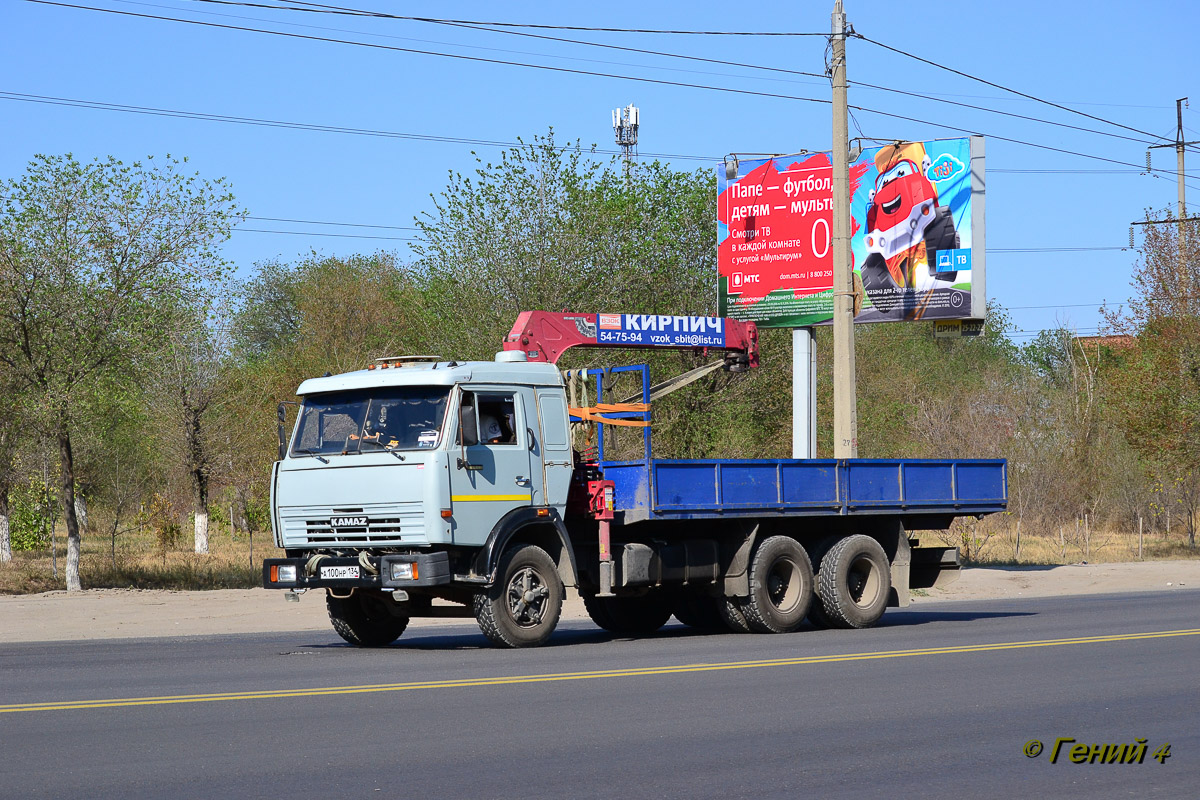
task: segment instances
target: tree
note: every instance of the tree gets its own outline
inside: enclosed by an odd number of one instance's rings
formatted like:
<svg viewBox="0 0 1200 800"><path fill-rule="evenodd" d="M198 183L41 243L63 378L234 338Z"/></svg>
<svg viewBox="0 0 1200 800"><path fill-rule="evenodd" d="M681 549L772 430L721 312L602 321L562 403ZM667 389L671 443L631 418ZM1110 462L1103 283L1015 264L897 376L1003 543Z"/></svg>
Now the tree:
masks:
<svg viewBox="0 0 1200 800"><path fill-rule="evenodd" d="M225 351L222 329L211 325L204 312L205 304L201 301L190 308L180 309L166 337L161 356L144 373L151 387L162 448L182 471L193 502L194 552L208 554L209 503L210 489L218 465L211 433L211 408L220 390L220 377Z"/></svg>
<svg viewBox="0 0 1200 800"><path fill-rule="evenodd" d="M1176 222L1147 225L1131 283L1134 293L1125 309L1105 309L1104 318L1109 332L1127 337L1130 345L1117 354L1119 361L1112 378L1119 421L1130 443L1142 453L1164 483L1177 485L1180 497L1195 499L1186 505L1189 544L1194 547L1200 501L1200 226L1193 222Z"/></svg>
<svg viewBox="0 0 1200 800"><path fill-rule="evenodd" d="M0 563L12 561L12 547L10 527L10 495L17 477L16 455L19 441L22 437L24 426L21 412L22 404L15 390L15 382L8 370L0 368Z"/></svg>
<svg viewBox="0 0 1200 800"><path fill-rule="evenodd" d="M215 277L223 267L215 248L227 238L237 213L223 179L211 182L182 172L182 162L171 159L126 165L111 157L84 164L69 156L36 156L23 176L5 183L0 227L0 358L32 399L41 430L55 442L59 453L59 497L68 535L66 589L79 590L80 530L75 508L77 474L74 455L74 437L82 404L103 376L131 376L138 357L162 342L177 310L196 287Z"/></svg>
<svg viewBox="0 0 1200 800"><path fill-rule="evenodd" d="M420 232L414 271L424 284L427 336L435 351L461 358L491 358L520 311L531 309L705 314L716 312L712 281L716 271L715 178L709 170L683 174L658 163L637 166L626 180L616 163L600 164L579 146L559 147L551 134L501 153L499 164L480 162L473 176L451 172L448 186L434 201L434 209L416 222Z"/></svg>

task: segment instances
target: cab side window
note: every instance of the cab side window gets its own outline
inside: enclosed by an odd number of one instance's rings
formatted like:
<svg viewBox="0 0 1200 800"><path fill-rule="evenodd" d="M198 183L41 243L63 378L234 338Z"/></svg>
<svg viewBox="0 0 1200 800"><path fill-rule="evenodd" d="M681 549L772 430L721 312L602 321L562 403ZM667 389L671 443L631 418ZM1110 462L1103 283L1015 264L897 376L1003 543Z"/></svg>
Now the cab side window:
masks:
<svg viewBox="0 0 1200 800"><path fill-rule="evenodd" d="M467 444L510 445L517 445L515 406L514 394L464 392L461 405L464 424L460 425L459 442L462 443L462 428L467 428ZM472 442L470 421L465 417L473 417L476 421L477 440Z"/></svg>

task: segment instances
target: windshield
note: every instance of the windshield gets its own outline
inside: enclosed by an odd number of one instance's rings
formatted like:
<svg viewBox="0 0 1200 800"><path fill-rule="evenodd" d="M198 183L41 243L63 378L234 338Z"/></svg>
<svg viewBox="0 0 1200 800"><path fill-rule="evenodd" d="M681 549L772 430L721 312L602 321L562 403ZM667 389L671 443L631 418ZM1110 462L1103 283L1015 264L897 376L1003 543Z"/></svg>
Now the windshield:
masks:
<svg viewBox="0 0 1200 800"><path fill-rule="evenodd" d="M437 446L449 395L449 387L405 386L331 393L306 397L301 408L291 452L292 456L350 454L391 450L433 449Z"/></svg>

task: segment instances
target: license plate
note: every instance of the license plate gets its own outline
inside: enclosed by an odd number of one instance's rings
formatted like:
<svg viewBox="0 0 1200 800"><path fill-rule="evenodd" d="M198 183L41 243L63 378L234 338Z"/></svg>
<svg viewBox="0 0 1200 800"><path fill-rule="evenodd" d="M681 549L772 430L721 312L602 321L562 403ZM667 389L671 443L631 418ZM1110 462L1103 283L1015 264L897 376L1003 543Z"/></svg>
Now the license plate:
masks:
<svg viewBox="0 0 1200 800"><path fill-rule="evenodd" d="M322 566L320 569L320 577L323 579L358 579L360 576L360 568L357 566Z"/></svg>

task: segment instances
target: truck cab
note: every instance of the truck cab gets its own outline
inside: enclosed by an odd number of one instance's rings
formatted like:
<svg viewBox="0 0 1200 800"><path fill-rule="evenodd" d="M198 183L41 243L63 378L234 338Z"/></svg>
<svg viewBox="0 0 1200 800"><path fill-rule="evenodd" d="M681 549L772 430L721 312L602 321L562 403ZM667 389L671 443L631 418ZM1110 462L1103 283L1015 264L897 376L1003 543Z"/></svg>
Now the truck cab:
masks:
<svg viewBox="0 0 1200 800"><path fill-rule="evenodd" d="M529 363L520 351L499 353L493 362L458 362L429 358L382 358L363 370L306 380L297 391L301 399L294 429L274 468L271 495L274 541L289 557L265 562L264 583L274 588L327 588L332 616L340 634L356 625L364 631L350 637L358 645L389 634L414 614L454 614L455 608L432 608L435 597L459 604L464 616L478 588L492 582L500 551L519 531L550 555L567 586L574 584L568 540L562 523L574 468L563 379L553 364ZM352 620L339 627L337 616L349 615L388 623ZM375 637L368 630L380 627L384 631Z"/></svg>
<svg viewBox="0 0 1200 800"><path fill-rule="evenodd" d="M522 363L521 354L505 354L502 362L467 362L382 360L365 370L308 380L299 387L300 408L290 444L275 469L273 506L276 541L284 549L308 550L317 547L480 547L498 519L517 509L535 506L563 514L572 468L565 394L558 372L552 365Z"/></svg>

